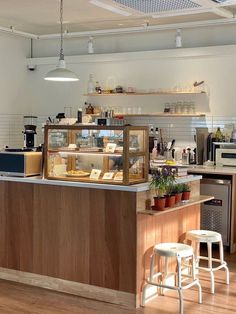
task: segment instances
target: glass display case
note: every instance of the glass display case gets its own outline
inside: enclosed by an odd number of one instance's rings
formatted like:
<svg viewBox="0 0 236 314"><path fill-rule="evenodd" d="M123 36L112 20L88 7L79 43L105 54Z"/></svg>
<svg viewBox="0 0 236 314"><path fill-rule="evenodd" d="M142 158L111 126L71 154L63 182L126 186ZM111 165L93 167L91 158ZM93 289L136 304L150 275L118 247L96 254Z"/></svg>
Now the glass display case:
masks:
<svg viewBox="0 0 236 314"><path fill-rule="evenodd" d="M129 185L148 181L148 160L149 156L148 151L148 127L134 126L101 126L89 125L84 126L48 125L45 128L45 158L44 175L45 179L65 180L87 182L112 184Z"/></svg>

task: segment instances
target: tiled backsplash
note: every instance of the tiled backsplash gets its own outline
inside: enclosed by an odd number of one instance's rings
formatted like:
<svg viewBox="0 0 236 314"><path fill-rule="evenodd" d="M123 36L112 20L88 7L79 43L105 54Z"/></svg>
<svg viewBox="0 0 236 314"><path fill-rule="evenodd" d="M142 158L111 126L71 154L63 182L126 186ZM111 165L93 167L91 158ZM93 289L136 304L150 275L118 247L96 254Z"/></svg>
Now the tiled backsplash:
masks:
<svg viewBox="0 0 236 314"><path fill-rule="evenodd" d="M176 141L176 145L180 147L184 147L188 145L195 146L194 140L195 130L196 127L208 127L210 133L213 131L219 126L223 129L226 124L236 124L236 117L231 117L223 116L225 117L208 116L206 117L136 117L127 119L127 122L136 125L151 125L155 128L157 127L163 129L163 137L168 141L175 139ZM10 147L23 147L23 136L24 124L23 115L12 115L0 114L0 149L6 145ZM43 143L43 138L42 125L47 120L47 116L38 116L37 123L37 144Z"/></svg>
<svg viewBox="0 0 236 314"><path fill-rule="evenodd" d="M0 114L0 148L2 148L6 146L17 148L23 147L24 143L24 136L22 132L24 131L24 122L23 115L14 115ZM47 117L41 116L39 116L37 120L37 144L43 143L43 139L42 124L46 121Z"/></svg>
<svg viewBox="0 0 236 314"><path fill-rule="evenodd" d="M129 118L128 123L138 125L151 125L155 128L157 127L163 129L163 137L166 141L176 140L176 146L181 147L187 147L185 146L195 147L194 136L196 134L195 127L208 127L209 132L214 132L218 126L223 130L225 125L230 124L236 124L236 117L228 117L204 116L202 117L149 117Z"/></svg>

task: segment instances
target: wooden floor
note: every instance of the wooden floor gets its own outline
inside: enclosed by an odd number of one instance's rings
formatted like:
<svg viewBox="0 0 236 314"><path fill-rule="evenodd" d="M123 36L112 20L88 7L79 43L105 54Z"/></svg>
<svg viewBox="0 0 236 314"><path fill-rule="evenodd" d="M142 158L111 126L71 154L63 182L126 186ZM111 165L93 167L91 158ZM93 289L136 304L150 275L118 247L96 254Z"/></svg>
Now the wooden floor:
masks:
<svg viewBox="0 0 236 314"><path fill-rule="evenodd" d="M49 291L42 289L1 280L0 283L0 314L13 314L17 313L22 314L59 314L63 313L68 314L142 314L155 314L178 313L178 302L177 293L170 291L164 296L157 297L152 301L147 304L145 308L135 309L128 309L118 306L77 297ZM185 314L195 314L199 313L204 314L213 313L217 314L236 313L236 254L224 258L228 261L230 272L230 286L224 285L224 271L218 271L216 274L216 293L213 295L209 293L210 284L208 275L200 275L203 291L203 305L197 304L197 291L193 288L184 292L184 298Z"/></svg>

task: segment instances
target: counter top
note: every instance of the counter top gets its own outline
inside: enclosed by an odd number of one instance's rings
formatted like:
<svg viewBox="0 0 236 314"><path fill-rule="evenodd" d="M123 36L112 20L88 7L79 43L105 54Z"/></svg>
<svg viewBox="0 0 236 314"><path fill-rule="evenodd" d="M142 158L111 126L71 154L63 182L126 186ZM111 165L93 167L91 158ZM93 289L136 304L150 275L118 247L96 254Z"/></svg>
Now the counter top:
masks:
<svg viewBox="0 0 236 314"><path fill-rule="evenodd" d="M189 168L188 167L188 172L192 173L209 174L219 174L228 175L232 175L236 174L236 167L220 167L214 166L212 167L200 165L195 165L197 166L193 166Z"/></svg>
<svg viewBox="0 0 236 314"><path fill-rule="evenodd" d="M83 188L89 188L107 190L115 190L133 192L143 192L149 190L149 183L144 183L127 186L119 185L115 185L95 183L76 182L70 181L48 180L43 178L39 176L35 177L26 177L24 178L20 177L16 177L0 176L0 181L17 182L36 184L42 184L60 186L78 187ZM203 177L199 175L187 175L189 176L177 178L176 183L185 183L199 180Z"/></svg>

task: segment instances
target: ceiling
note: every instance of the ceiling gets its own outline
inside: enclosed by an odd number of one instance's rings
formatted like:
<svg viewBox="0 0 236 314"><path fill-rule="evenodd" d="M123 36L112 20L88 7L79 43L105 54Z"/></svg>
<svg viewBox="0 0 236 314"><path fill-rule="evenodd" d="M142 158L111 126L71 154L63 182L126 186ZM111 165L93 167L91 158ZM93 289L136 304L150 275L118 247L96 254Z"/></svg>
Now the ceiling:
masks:
<svg viewBox="0 0 236 314"><path fill-rule="evenodd" d="M228 20L232 21L236 12L236 1L216 0L117 0L64 0L64 27L69 33L74 32L83 32L110 29L138 27L146 27L158 25L165 25L198 21ZM14 27L16 30L38 35L43 35L59 33L60 29L59 24L59 0L0 0L0 27ZM101 3L107 5L112 9L116 8L122 11L122 14L105 9L90 2Z"/></svg>

